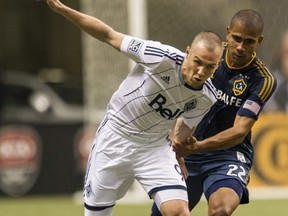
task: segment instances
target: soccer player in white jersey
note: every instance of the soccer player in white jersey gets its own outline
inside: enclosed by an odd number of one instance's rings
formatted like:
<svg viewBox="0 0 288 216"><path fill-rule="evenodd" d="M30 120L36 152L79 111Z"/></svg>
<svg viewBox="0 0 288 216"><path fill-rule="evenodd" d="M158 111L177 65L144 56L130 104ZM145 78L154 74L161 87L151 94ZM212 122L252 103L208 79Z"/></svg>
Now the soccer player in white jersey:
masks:
<svg viewBox="0 0 288 216"><path fill-rule="evenodd" d="M221 39L216 33L209 31L199 33L184 53L173 47L156 42L143 40L119 33L98 19L79 12L68 7L57 0L45 0L53 11L61 15L95 38L110 45L130 58L137 63L134 69L127 77L113 95L109 103L106 116L97 130L97 134L92 146L87 166L84 187L84 203L86 216L105 216L112 215L112 208L118 199L123 197L135 179L141 184L147 193L155 202L163 215L170 216L189 216L186 186L170 142L167 138L170 130L178 117L183 117L183 122L191 128L195 127L215 101L213 88L207 80L214 72L219 65L223 50Z"/></svg>

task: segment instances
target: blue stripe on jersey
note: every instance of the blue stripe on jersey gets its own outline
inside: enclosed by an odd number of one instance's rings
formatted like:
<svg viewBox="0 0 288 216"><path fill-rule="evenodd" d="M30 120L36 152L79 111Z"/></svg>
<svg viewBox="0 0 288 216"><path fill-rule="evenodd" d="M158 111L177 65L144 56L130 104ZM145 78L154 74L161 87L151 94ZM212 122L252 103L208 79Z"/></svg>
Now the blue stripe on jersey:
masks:
<svg viewBox="0 0 288 216"><path fill-rule="evenodd" d="M164 51L164 50L157 47L147 46L145 50L145 51L149 50L150 51L155 51L155 52L159 51L163 53Z"/></svg>
<svg viewBox="0 0 288 216"><path fill-rule="evenodd" d="M144 52L144 55L152 55L162 57L164 56L164 50L161 49L156 47L147 46Z"/></svg>
<svg viewBox="0 0 288 216"><path fill-rule="evenodd" d="M162 58L164 56L163 52L162 54L160 53L151 53L145 52L144 54L146 55L157 56Z"/></svg>
<svg viewBox="0 0 288 216"><path fill-rule="evenodd" d="M203 84L211 91L211 93L214 95L215 99L217 99L217 96L216 89L212 83L211 80L206 80L207 81Z"/></svg>
<svg viewBox="0 0 288 216"><path fill-rule="evenodd" d="M106 115L100 124L100 126L98 128L97 132L99 132L106 124L108 120L109 120L107 116Z"/></svg>
<svg viewBox="0 0 288 216"><path fill-rule="evenodd" d="M144 52L144 55L149 55L161 57L165 56L172 60L176 62L176 64L181 65L184 59L184 57L179 55L177 55L177 53L173 52L175 53L169 53L169 52L156 47L148 46L147 46Z"/></svg>
<svg viewBox="0 0 288 216"><path fill-rule="evenodd" d="M176 58L176 64L181 65L182 65L183 61L184 61L184 57L179 55L177 55Z"/></svg>

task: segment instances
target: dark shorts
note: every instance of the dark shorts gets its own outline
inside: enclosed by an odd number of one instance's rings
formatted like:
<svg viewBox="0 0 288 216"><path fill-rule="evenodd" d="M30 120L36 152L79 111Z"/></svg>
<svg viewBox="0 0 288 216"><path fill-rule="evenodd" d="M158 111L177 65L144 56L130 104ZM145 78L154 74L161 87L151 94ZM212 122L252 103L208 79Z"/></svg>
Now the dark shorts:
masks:
<svg viewBox="0 0 288 216"><path fill-rule="evenodd" d="M231 188L238 194L241 204L249 203L249 192L247 188L247 185L249 181L249 172L251 167L251 163L246 163L242 162L237 159L237 152L227 152L220 155L218 154L214 154L202 156L192 157L185 160L186 167L188 171L188 179L186 179L187 190L188 194L189 206L190 211L195 207L200 200L203 193L204 193L207 200L209 200L209 198L214 192L223 187ZM160 216L161 214L156 205L154 204L152 208L153 216Z"/></svg>
<svg viewBox="0 0 288 216"><path fill-rule="evenodd" d="M240 199L240 204L244 204L249 203L249 192L247 188L248 187L243 187L243 186L238 180L229 178L230 179L226 179L220 180L211 185L211 187L205 192L205 196L208 201L209 199L209 198L213 193L219 189L224 187L232 189L236 192Z"/></svg>
<svg viewBox="0 0 288 216"><path fill-rule="evenodd" d="M241 201L240 204L249 203L249 193L247 187L249 180L249 174L250 166L246 164L239 161L233 160L229 161L220 159L219 158L216 160L202 160L192 161L186 160L186 165L188 172L189 177L186 181L188 193L189 205L190 209L193 209L200 199L203 193L204 193L207 200L209 199L210 195L220 188L227 187L233 189L238 195Z"/></svg>

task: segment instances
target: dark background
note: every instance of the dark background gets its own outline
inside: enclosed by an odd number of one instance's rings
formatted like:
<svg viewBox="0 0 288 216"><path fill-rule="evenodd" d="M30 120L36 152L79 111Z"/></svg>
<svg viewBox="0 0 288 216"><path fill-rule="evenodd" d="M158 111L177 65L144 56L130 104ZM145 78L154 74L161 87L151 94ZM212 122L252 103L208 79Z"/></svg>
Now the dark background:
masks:
<svg viewBox="0 0 288 216"><path fill-rule="evenodd" d="M82 85L82 72L80 31L75 26L68 24L68 22L58 15L49 10L44 2L38 2L31 0L0 0L0 68L3 70L15 70L26 71L33 74L37 74L41 68L59 68L63 69L69 73L68 82L72 85ZM69 1L69 5L75 8L79 7L77 0Z"/></svg>

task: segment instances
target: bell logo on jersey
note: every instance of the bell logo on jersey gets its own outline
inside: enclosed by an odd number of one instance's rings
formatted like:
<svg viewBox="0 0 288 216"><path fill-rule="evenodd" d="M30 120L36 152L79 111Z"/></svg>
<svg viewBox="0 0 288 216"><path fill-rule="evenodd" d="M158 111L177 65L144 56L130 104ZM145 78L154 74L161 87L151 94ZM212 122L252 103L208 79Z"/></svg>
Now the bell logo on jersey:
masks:
<svg viewBox="0 0 288 216"><path fill-rule="evenodd" d="M179 108L175 111L174 112L168 108L164 108L163 105L165 105L165 104L167 100L163 95L159 94L149 103L150 108L151 107L157 112L164 118L169 120L173 120L179 117L184 111L179 109Z"/></svg>
<svg viewBox="0 0 288 216"><path fill-rule="evenodd" d="M143 43L142 41L138 41L133 39L133 41L132 39L127 49L128 51L134 53L138 53Z"/></svg>
<svg viewBox="0 0 288 216"><path fill-rule="evenodd" d="M239 96L239 95L243 94L247 87L247 85L243 79L239 80L235 80L233 86L233 91L235 96Z"/></svg>

